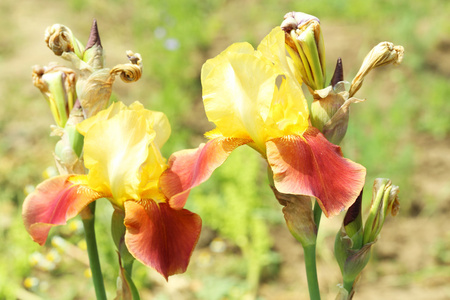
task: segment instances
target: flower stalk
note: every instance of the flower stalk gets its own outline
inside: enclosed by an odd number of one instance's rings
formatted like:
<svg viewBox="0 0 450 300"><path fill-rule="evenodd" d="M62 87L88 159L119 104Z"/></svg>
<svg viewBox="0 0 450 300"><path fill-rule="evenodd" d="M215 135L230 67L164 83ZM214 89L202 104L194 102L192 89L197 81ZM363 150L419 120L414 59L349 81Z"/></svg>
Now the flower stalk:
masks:
<svg viewBox="0 0 450 300"><path fill-rule="evenodd" d="M84 228L87 246L87 250L88 254L90 267L92 274L92 278L94 286L96 296L97 300L107 300L104 283L98 252L96 239L95 228L95 201L86 208L89 212L82 215L82 220Z"/></svg>

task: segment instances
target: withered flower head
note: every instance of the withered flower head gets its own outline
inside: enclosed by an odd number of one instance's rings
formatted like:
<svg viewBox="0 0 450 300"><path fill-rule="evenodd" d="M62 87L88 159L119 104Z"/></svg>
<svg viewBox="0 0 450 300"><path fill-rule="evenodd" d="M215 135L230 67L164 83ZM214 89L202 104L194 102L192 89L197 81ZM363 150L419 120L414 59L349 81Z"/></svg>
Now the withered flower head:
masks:
<svg viewBox="0 0 450 300"><path fill-rule="evenodd" d="M73 34L71 30L67 27L63 25L59 24L55 24L46 28L45 37L45 42L50 49L56 54L54 55L61 56L65 52L73 52L81 59L83 58L84 48L82 44Z"/></svg>

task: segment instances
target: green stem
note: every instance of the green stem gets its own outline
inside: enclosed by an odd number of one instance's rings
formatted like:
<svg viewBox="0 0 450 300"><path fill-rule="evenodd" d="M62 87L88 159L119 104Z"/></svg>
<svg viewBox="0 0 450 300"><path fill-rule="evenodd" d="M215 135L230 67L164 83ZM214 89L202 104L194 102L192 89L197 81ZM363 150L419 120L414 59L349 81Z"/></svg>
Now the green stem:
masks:
<svg viewBox="0 0 450 300"><path fill-rule="evenodd" d="M315 244L304 247L305 261L307 279L310 298L312 300L320 300L320 292L318 282L316 266L316 245Z"/></svg>
<svg viewBox="0 0 450 300"><path fill-rule="evenodd" d="M87 246L87 250L89 259L90 267L97 300L107 300L104 284L98 253L96 240L95 229L95 201L88 206L90 207L86 208L91 210L91 216L88 218L82 218L83 223L85 232Z"/></svg>
<svg viewBox="0 0 450 300"><path fill-rule="evenodd" d="M131 261L131 262L124 265L126 279L129 285L132 295L132 299L135 300L140 300L139 292L138 291L132 279L132 270L133 262L135 261Z"/></svg>
<svg viewBox="0 0 450 300"><path fill-rule="evenodd" d="M350 295L351 291L352 291L353 287L354 280L345 280L344 278L343 283L343 285L346 290L347 290L349 295Z"/></svg>
<svg viewBox="0 0 450 300"><path fill-rule="evenodd" d="M314 221L316 225L317 231L318 231L322 214L322 210L316 199L313 210L314 220Z"/></svg>

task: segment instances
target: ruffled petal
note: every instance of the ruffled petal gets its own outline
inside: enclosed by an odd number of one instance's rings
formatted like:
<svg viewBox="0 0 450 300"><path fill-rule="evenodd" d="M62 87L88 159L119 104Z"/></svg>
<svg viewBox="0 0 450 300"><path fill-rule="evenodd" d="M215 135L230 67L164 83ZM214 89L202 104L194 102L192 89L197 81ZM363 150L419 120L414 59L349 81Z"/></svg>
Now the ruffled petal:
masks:
<svg viewBox="0 0 450 300"><path fill-rule="evenodd" d="M233 150L240 146L252 142L248 139L228 138L216 138L212 140L196 149L184 150L174 153L169 159L169 168L160 176L160 185L163 192L169 199L169 203L172 208L180 209L185 205L189 192L193 187L197 186L207 180L211 175L213 171L223 163Z"/></svg>
<svg viewBox="0 0 450 300"><path fill-rule="evenodd" d="M275 83L278 75L280 75L279 70L270 61L256 57L255 52L249 53L234 52L234 47L212 60L218 60L213 68L209 70L211 62L205 67L209 69L202 72L208 76L202 75L203 99L206 113L210 121L215 123L224 136L239 138L251 138L259 147L263 148L265 136L264 123L269 113L269 110L276 87Z"/></svg>
<svg viewBox="0 0 450 300"><path fill-rule="evenodd" d="M145 202L145 207L134 201L127 201L124 203L125 209L125 218L124 223L127 229L125 236L125 241L129 251L135 258L144 264L153 268L165 277L167 281L168 276L185 272L189 262L191 255L200 235L202 222L200 216L185 209L179 210L174 210L166 203L157 203L151 200L141 200Z"/></svg>
<svg viewBox="0 0 450 300"><path fill-rule="evenodd" d="M111 193L117 205L122 206L124 201L128 199L140 199L141 167L147 159L149 154L149 145L153 140L155 136L155 132L148 132L147 123L145 117L138 113L132 110L124 110L119 112L109 120L102 120L91 126L85 136L84 154L85 165L89 170L89 186L93 189L100 192Z"/></svg>
<svg viewBox="0 0 450 300"><path fill-rule="evenodd" d="M148 132L155 131L156 135L154 141L154 142L158 148L162 148L162 147L170 136L171 132L171 127L169 121L167 117L164 113L156 111L147 110L140 102L136 101L129 106L129 109L137 112L141 114L146 118L147 122Z"/></svg>
<svg viewBox="0 0 450 300"><path fill-rule="evenodd" d="M53 226L66 224L66 221L74 217L84 208L90 203L103 196L91 190L85 185L86 181L84 176L63 175L46 180L38 185L35 191L27 196L23 204L22 215L26 229L34 241L43 246L47 238L49 231Z"/></svg>
<svg viewBox="0 0 450 300"><path fill-rule="evenodd" d="M267 141L267 157L273 172L275 186L281 193L307 195L316 197L323 211L327 217L336 215L351 205L356 199L364 185L366 171L363 166L342 157L342 153L339 147L327 141L316 128L311 127L301 136L287 136Z"/></svg>

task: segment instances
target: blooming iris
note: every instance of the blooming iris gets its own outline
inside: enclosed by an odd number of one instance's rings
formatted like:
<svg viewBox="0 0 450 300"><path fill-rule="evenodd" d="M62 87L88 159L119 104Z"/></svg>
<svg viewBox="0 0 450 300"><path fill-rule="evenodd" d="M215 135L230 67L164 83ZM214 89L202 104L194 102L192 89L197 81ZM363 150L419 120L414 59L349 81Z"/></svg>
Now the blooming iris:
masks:
<svg viewBox="0 0 450 300"><path fill-rule="evenodd" d="M221 165L232 151L239 146L246 144L258 151L268 162L271 168L275 187L280 193L306 195L315 197L326 216L332 216L349 207L356 199L364 184L366 168L343 157L339 147L331 143L315 128L310 125L308 106L301 89L301 79L299 71L295 69L292 59L286 55L285 44L285 33L278 27L264 38L256 50L249 43L237 43L232 45L216 57L207 61L202 68L203 101L208 119L216 125L215 129L205 135L211 140L197 149L179 151L173 154L169 160L169 169L161 175L162 189L170 198L169 203L174 206L184 206L190 189L207 180L216 167Z"/></svg>
<svg viewBox="0 0 450 300"><path fill-rule="evenodd" d="M99 198L108 198L115 208L125 212L124 224L126 228L125 242L129 251L136 259L149 266L154 268L165 277L185 271L201 230L201 220L199 216L179 206L171 206L161 191L159 180L160 176L167 167L164 159L159 151L170 135L170 126L166 117L163 113L146 110L138 101L127 107L119 102L79 124L77 128L85 137L84 156L86 169L90 169L88 175L61 175L45 181L38 186L35 191L26 198L23 207L23 217L26 229L35 241L42 245L46 240L51 226L64 224L79 213L90 203Z"/></svg>

